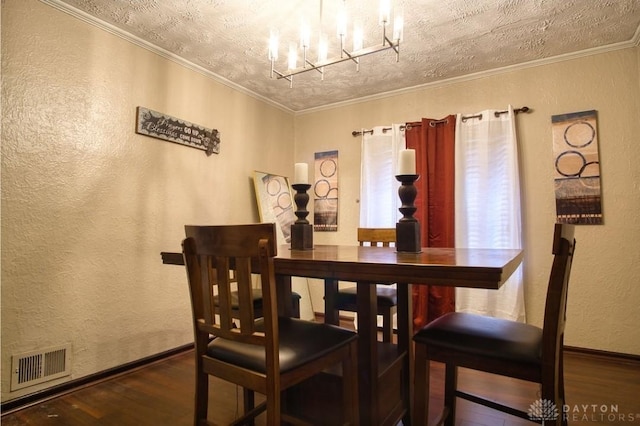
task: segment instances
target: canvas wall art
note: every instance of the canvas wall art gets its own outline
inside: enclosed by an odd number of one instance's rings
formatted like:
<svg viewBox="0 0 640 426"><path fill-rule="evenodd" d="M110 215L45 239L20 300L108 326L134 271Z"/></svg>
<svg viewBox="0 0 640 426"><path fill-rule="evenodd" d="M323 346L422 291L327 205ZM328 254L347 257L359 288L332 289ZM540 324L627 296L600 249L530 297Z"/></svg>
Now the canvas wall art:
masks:
<svg viewBox="0 0 640 426"><path fill-rule="evenodd" d="M313 187L314 205L314 231L338 231L338 151L329 151L327 152L315 153L314 171L315 175Z"/></svg>
<svg viewBox="0 0 640 426"><path fill-rule="evenodd" d="M556 212L557 222L561 223L584 224L599 224L603 223L601 200L600 169L598 145L597 114L594 110L552 116L553 150L554 155Z"/></svg>

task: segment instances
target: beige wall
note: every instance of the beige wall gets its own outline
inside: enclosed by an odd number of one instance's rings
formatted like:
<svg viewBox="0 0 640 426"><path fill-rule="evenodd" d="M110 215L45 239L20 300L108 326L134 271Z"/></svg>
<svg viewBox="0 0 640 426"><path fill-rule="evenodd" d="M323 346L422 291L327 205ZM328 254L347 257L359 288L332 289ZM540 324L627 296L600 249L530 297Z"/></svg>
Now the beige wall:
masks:
<svg viewBox="0 0 640 426"><path fill-rule="evenodd" d="M640 163L640 68L638 63L640 48L636 47L547 65L517 70L483 78L436 86L388 97L296 116L296 161L313 161L313 152L338 149L340 165L340 202L339 231L334 234L316 234L315 242L353 243L358 222L358 203L360 139L351 136L351 130L418 120L423 117L440 118L452 113L474 113L484 109L529 106L534 112L517 117L521 159L524 199L525 284L527 316L530 323L541 326L546 288L551 259L550 245L555 214L551 128L551 115L595 109L598 113L604 217L605 224L601 226L582 226L577 229L577 248L569 294L566 345L626 353L640 354L640 284Z"/></svg>
<svg viewBox="0 0 640 426"><path fill-rule="evenodd" d="M2 3L2 395L3 401L34 390L9 393L10 354L68 343L73 345L72 378L77 378L186 344L193 340L184 268L161 265L160 250L179 250L185 223L245 223L258 221L251 176L256 169L287 175L293 173L293 115L268 105L35 0L9 0ZM221 131L221 154L207 157L205 152L134 133L136 106L143 106Z"/></svg>
<svg viewBox="0 0 640 426"><path fill-rule="evenodd" d="M351 130L455 113L527 105L535 112L518 118L524 174L527 308L530 322L539 325L550 258L549 244L554 216L550 115L589 109L598 109L606 225L578 228L578 248L570 295L567 343L576 346L640 354L638 301L640 292L636 277L640 275L639 175L640 49L636 48L498 75L295 116L273 107L34 0L5 0L2 4L2 295L2 372L10 371L10 354L66 343L73 344L73 379L192 342L188 297L183 268L160 265L159 251L179 248L184 223L248 223L258 219L250 176L255 169L291 176L294 161L312 162L314 153L338 148L340 157L340 228L338 233L316 233L315 243L354 243L358 217L360 141L351 136ZM135 134L135 106L144 106L221 131L221 154L207 157L204 152ZM2 401L33 391L9 392L9 374L2 374Z"/></svg>

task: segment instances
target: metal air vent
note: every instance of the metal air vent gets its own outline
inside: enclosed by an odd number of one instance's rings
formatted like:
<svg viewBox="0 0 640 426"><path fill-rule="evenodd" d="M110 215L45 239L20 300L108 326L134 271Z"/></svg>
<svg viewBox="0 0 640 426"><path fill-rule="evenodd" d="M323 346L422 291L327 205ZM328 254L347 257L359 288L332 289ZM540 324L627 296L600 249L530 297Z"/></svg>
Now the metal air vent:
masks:
<svg viewBox="0 0 640 426"><path fill-rule="evenodd" d="M65 346L55 347L42 350L19 354L12 356L12 366L11 391L17 390L55 379L70 375L71 362L70 358L71 348L69 344Z"/></svg>

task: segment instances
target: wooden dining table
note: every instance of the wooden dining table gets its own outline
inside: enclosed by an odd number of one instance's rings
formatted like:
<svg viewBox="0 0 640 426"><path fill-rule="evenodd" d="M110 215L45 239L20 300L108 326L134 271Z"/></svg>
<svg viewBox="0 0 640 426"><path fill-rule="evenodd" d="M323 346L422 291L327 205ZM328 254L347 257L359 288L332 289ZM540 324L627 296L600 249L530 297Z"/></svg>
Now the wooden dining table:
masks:
<svg viewBox="0 0 640 426"><path fill-rule="evenodd" d="M491 289L499 289L522 262L523 252L517 249L488 249L424 248L418 253L396 251L395 247L371 247L339 245L315 245L312 250L293 250L287 245L281 245L274 261L278 290L279 314L286 316L294 316L291 301L291 276L323 279L325 290L325 321L336 325L339 320L334 306L339 281L357 282L357 328L359 336L358 359L360 424L365 425L396 425L401 420L405 426L411 424L411 371L412 359L411 340L413 333L411 294L411 285L431 285ZM376 283L397 283L397 336L395 343L379 342L377 338L376 297ZM162 259L164 264L182 264L181 253L162 252Z"/></svg>

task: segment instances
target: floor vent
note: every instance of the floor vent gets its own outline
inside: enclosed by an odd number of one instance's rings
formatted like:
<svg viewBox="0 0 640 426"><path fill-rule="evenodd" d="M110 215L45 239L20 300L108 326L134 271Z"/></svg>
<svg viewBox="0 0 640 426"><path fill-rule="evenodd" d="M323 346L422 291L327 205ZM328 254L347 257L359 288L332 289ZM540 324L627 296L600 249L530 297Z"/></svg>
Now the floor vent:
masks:
<svg viewBox="0 0 640 426"><path fill-rule="evenodd" d="M17 390L55 379L70 375L71 362L70 357L71 349L68 344L67 346L54 347L43 350L30 352L12 356L12 368L11 391Z"/></svg>

